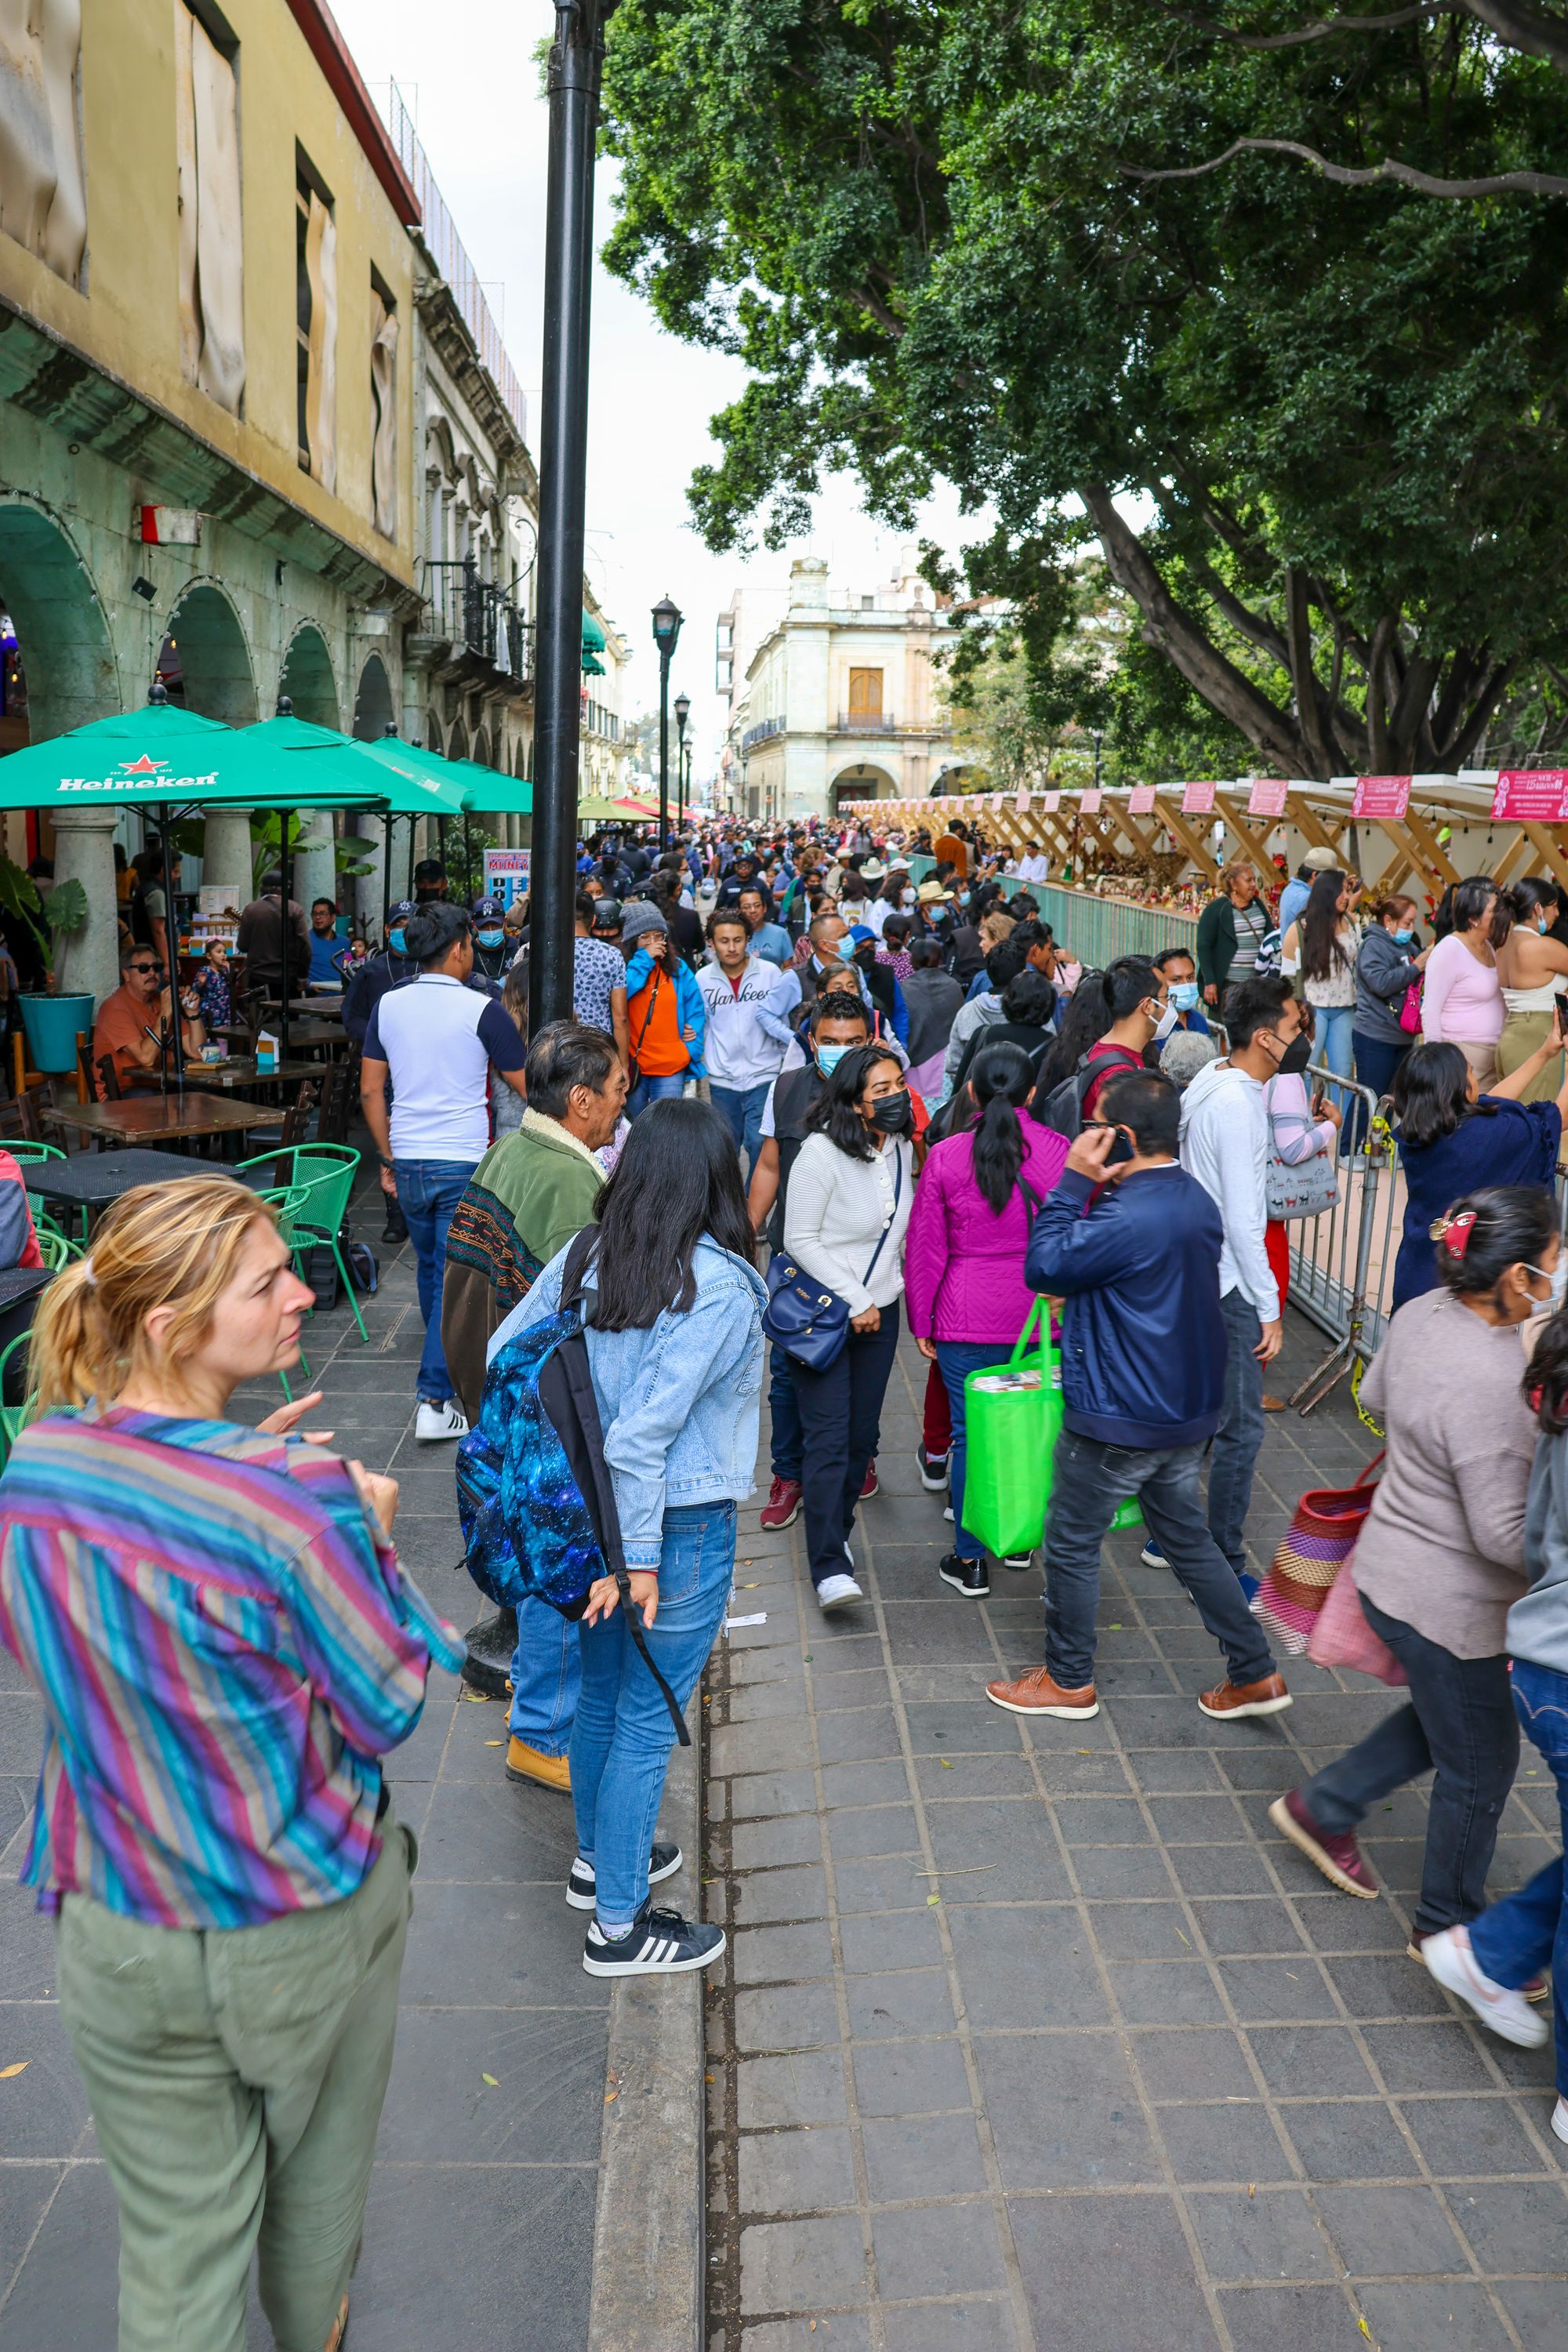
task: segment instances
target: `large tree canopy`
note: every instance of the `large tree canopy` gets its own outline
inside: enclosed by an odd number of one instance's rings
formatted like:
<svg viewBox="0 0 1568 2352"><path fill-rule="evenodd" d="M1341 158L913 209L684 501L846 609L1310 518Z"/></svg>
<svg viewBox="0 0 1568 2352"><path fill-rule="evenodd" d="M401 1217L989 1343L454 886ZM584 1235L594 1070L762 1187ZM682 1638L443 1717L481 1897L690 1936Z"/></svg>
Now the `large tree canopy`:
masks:
<svg viewBox="0 0 1568 2352"><path fill-rule="evenodd" d="M1044 672L1059 638L1076 543L1091 533L1151 647L1265 765L1299 774L1454 767L1473 757L1505 696L1541 710L1541 684L1568 664L1568 575L1560 543L1568 500L1568 198L1545 193L1568 161L1568 18L1514 0L1444 0L1351 15L1277 0L623 0L610 28L605 141L622 161L622 212L607 257L678 333L740 354L751 382L716 425L723 457L691 486L698 523L715 548L795 536L827 471L854 468L875 511L902 528L938 476L997 525L968 559L972 588L1013 598L1028 655ZM1370 184L1347 185L1302 158L1320 157Z"/></svg>

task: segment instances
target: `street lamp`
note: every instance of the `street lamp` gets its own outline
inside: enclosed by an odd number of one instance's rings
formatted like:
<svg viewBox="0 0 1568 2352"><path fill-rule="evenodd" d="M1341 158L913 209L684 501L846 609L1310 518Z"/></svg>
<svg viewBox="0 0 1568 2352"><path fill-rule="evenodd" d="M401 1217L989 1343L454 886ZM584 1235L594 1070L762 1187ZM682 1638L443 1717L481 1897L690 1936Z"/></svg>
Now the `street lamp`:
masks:
<svg viewBox="0 0 1568 2352"><path fill-rule="evenodd" d="M690 708L690 698L683 693L675 698L673 707L678 727L678 753L677 769L678 789L678 830L689 794L687 791L687 761L688 758L687 730ZM661 842L661 850L666 845Z"/></svg>
<svg viewBox="0 0 1568 2352"><path fill-rule="evenodd" d="M574 1012L574 919L590 301L593 257L593 187L604 29L617 0L556 0L556 27L548 68L550 121L544 282L543 380L540 432L534 818L531 886L530 1016L531 1034Z"/></svg>
<svg viewBox="0 0 1568 2352"><path fill-rule="evenodd" d="M660 661L659 779L658 848L661 855L668 845L668 679L670 664L684 618L668 594L653 608L651 616L654 639Z"/></svg>

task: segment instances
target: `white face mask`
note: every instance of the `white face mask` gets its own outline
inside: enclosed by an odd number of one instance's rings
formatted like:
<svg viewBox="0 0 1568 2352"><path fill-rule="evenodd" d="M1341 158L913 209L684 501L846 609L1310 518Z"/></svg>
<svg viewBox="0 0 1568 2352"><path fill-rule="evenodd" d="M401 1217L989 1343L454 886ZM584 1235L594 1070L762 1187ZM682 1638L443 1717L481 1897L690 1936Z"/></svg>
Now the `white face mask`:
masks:
<svg viewBox="0 0 1568 2352"><path fill-rule="evenodd" d="M1526 1265L1526 1272L1549 1281L1549 1295L1544 1300L1531 1297L1529 1306L1531 1317L1553 1314L1561 1310L1568 1295L1568 1257L1560 1257L1559 1262L1549 1275L1535 1265Z"/></svg>
<svg viewBox="0 0 1568 2352"><path fill-rule="evenodd" d="M1177 1025L1180 1011L1174 1004L1167 1003L1162 1011L1154 1031L1154 1042L1160 1043L1166 1039Z"/></svg>

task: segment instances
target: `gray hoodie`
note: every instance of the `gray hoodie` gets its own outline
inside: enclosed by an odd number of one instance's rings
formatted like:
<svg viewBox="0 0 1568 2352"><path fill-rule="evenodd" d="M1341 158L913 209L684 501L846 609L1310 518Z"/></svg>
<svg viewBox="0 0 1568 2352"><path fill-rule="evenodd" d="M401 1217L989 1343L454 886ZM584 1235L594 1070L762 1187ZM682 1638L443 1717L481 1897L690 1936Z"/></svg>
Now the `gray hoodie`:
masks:
<svg viewBox="0 0 1568 2352"><path fill-rule="evenodd" d="M1531 1587L1509 1612L1505 1633L1510 1654L1568 1676L1568 1433L1540 1438L1531 1472L1524 1527L1524 1565Z"/></svg>
<svg viewBox="0 0 1568 2352"><path fill-rule="evenodd" d="M1268 1126L1263 1087L1225 1059L1211 1062L1194 1075L1182 1097L1180 1155L1183 1167L1203 1185L1219 1208L1226 1234L1219 1271L1222 1297L1239 1287L1265 1324L1277 1320L1282 1309L1266 1251Z"/></svg>

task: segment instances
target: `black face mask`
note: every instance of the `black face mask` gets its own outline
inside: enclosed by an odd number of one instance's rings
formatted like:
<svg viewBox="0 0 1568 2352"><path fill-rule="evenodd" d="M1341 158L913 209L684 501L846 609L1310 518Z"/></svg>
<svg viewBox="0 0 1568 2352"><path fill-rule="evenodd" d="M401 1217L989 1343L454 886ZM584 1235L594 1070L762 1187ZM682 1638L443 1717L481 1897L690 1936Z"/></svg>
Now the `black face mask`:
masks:
<svg viewBox="0 0 1568 2352"><path fill-rule="evenodd" d="M1307 1071L1311 1056L1311 1040L1303 1034L1293 1040L1281 1056L1277 1066L1279 1074L1299 1075Z"/></svg>
<svg viewBox="0 0 1568 2352"><path fill-rule="evenodd" d="M906 1135L912 1130L914 1120L913 1104L906 1091L881 1098L870 1108L869 1116L871 1124L882 1133L893 1136Z"/></svg>

